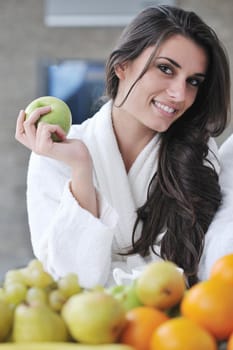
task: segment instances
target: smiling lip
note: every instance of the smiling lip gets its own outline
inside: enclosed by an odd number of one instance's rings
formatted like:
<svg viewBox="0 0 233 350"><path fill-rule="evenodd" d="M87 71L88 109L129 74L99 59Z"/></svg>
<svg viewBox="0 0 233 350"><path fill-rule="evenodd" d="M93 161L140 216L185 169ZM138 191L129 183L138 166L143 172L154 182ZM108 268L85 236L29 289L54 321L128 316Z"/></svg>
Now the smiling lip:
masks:
<svg viewBox="0 0 233 350"><path fill-rule="evenodd" d="M174 115L175 112L177 112L177 109L172 108L174 107L169 107L169 106L162 103L158 101L154 100L153 101L154 105L159 109L162 111L163 111L170 115Z"/></svg>

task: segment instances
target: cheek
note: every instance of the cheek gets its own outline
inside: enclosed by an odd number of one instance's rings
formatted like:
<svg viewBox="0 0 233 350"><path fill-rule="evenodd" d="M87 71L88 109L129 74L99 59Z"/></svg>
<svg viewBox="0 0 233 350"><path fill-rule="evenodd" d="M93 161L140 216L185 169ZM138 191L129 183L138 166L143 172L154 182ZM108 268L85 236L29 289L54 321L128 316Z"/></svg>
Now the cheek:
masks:
<svg viewBox="0 0 233 350"><path fill-rule="evenodd" d="M196 99L198 90L196 90L190 89L192 90L188 92L186 100L186 107L187 109L192 106Z"/></svg>

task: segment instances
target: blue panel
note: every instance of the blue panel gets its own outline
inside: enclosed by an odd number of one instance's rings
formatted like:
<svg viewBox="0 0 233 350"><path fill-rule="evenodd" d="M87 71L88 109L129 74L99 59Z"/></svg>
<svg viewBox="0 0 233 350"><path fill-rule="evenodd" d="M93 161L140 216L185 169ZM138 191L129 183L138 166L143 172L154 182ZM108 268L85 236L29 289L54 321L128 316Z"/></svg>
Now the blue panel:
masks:
<svg viewBox="0 0 233 350"><path fill-rule="evenodd" d="M44 67L46 83L43 84L44 88L40 93L44 95L50 95L63 99L69 106L72 113L72 120L73 124L78 124L92 116L99 106L99 99L105 94L105 62L80 60L63 60L60 62L50 62Z"/></svg>

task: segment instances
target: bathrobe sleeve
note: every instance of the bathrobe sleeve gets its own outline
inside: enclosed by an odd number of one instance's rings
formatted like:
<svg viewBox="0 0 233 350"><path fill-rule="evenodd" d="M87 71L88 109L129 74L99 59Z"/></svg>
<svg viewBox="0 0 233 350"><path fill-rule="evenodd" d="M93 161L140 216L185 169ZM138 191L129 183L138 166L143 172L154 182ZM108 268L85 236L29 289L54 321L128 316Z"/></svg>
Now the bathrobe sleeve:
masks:
<svg viewBox="0 0 233 350"><path fill-rule="evenodd" d="M42 157L32 153L30 158L27 181L27 201L28 215L32 246L35 256L42 261L46 269L56 278L64 275L70 272L74 272L78 274L80 283L83 287L89 288L97 284L104 284L108 277L111 264L111 249L113 237L113 228L116 224L118 218L116 213L101 195L97 191L100 208L100 219L96 218L89 212L83 209L72 195L69 189L69 169L64 164L46 157Z"/></svg>
<svg viewBox="0 0 233 350"><path fill-rule="evenodd" d="M222 144L219 150L220 169L219 180L223 196L222 203L211 224L206 234L205 241L204 251L200 262L199 277L201 280L208 279L211 268L216 260L222 256L233 252L233 179L233 134Z"/></svg>

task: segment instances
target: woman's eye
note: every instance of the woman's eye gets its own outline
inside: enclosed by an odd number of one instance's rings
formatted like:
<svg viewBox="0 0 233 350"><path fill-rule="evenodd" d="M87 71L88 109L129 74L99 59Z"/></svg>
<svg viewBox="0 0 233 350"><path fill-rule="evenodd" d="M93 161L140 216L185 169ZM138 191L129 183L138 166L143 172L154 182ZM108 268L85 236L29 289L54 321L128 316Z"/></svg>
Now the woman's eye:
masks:
<svg viewBox="0 0 233 350"><path fill-rule="evenodd" d="M161 63L158 67L163 73L171 75L169 74L172 74L172 72L171 68L166 65L162 64Z"/></svg>
<svg viewBox="0 0 233 350"><path fill-rule="evenodd" d="M194 87L199 87L201 83L202 82L198 79L194 78L189 78L188 81L188 83Z"/></svg>

